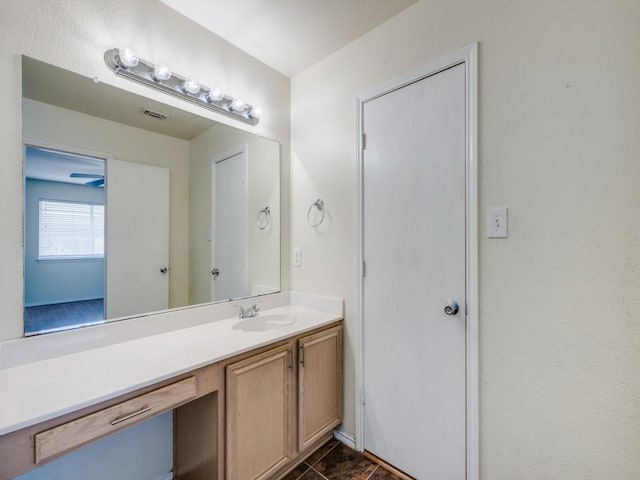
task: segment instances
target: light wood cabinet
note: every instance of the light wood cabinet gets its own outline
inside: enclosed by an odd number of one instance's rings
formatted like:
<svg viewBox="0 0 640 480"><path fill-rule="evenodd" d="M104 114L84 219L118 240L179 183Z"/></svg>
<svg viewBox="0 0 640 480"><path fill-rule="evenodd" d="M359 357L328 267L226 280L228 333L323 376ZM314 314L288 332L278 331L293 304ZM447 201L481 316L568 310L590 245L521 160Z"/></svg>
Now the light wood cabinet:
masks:
<svg viewBox="0 0 640 480"><path fill-rule="evenodd" d="M331 436L333 428L340 423L342 408L342 325L336 323L302 335L292 337L192 371L65 415L0 436L0 480L10 480L59 456L137 423L169 410L174 409L174 471L176 480L268 480L280 478Z"/></svg>
<svg viewBox="0 0 640 480"><path fill-rule="evenodd" d="M294 341L245 360L229 365L226 372L227 419L226 451L227 469L226 480L256 480L267 479L290 462L294 453L292 447L291 414L295 400Z"/></svg>
<svg viewBox="0 0 640 480"><path fill-rule="evenodd" d="M298 447L301 452L320 440L329 432L341 422L342 410L342 327L339 326L299 339L298 406Z"/></svg>
<svg viewBox="0 0 640 480"><path fill-rule="evenodd" d="M279 477L330 436L334 427L340 424L342 413L342 326L338 325L293 340L267 351L228 365L226 371L226 480L265 480Z"/></svg>

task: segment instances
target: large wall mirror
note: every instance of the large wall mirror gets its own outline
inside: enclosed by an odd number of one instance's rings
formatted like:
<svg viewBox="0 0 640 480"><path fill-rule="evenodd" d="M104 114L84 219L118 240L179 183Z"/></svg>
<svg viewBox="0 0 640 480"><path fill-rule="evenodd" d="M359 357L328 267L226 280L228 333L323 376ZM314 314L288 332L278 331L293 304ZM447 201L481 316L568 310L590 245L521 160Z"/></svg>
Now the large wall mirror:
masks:
<svg viewBox="0 0 640 480"><path fill-rule="evenodd" d="M25 336L51 332L180 307L272 293L280 290L280 152L279 143L196 115L27 57L23 57L23 127L25 184L24 239Z"/></svg>

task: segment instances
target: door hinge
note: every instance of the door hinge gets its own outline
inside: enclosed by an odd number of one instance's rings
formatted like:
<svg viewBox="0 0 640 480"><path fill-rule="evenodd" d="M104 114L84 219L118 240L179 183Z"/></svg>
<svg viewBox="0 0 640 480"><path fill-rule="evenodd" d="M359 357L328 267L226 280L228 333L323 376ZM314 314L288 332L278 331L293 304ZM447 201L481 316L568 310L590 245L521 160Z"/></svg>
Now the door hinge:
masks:
<svg viewBox="0 0 640 480"><path fill-rule="evenodd" d="M362 140L361 138L362 144L362 150L366 149L366 135L364 132L362 135Z"/></svg>
<svg viewBox="0 0 640 480"><path fill-rule="evenodd" d="M360 389L361 405L365 405L365 392L364 387L361 387Z"/></svg>
<svg viewBox="0 0 640 480"><path fill-rule="evenodd" d="M366 267L366 263L363 259L361 267L361 277L364 277L365 275Z"/></svg>

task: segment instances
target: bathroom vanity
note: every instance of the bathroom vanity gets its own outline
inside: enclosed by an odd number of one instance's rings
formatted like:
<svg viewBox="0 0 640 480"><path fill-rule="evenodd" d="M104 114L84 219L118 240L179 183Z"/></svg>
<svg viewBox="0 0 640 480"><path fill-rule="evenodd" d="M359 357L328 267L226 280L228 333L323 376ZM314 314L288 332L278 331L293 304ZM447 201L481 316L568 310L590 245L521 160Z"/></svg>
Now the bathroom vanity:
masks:
<svg viewBox="0 0 640 480"><path fill-rule="evenodd" d="M331 436L333 430L342 420L342 301L285 292L260 298L262 306L259 316L241 320L228 314L257 300L219 304L166 313L174 318L157 318L156 334L135 335L136 325L106 325L67 333L71 353L60 346L65 333L50 336L49 347L45 337L8 342L0 346L0 480L8 480L92 442L169 410L174 410L174 474L176 479L268 479L281 477ZM76 337L92 330L93 346L82 351ZM37 353L24 354L31 339ZM130 336L108 330L131 328ZM168 328L177 323L181 328Z"/></svg>

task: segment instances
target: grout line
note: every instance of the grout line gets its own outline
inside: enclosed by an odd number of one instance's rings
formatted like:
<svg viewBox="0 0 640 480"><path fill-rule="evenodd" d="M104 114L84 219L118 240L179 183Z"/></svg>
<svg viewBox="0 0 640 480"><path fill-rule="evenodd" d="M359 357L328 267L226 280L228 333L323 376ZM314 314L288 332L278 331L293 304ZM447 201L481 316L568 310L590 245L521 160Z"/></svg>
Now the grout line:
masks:
<svg viewBox="0 0 640 480"><path fill-rule="evenodd" d="M301 462L307 465L307 469L305 469L303 473L296 478L296 480L299 480L306 474L311 470L318 474L324 479L329 480L319 472L312 468L316 464L324 458L334 449L341 443L336 441L335 445L329 449L326 453L312 464L308 462L308 458ZM313 456L313 453L310 455L309 456ZM329 440L332 441L334 440Z"/></svg>
<svg viewBox="0 0 640 480"><path fill-rule="evenodd" d="M318 471L312 467L309 468L312 470L324 480L329 480L328 478Z"/></svg>
<svg viewBox="0 0 640 480"><path fill-rule="evenodd" d="M312 467L328 455L331 451L337 447L340 443L339 441L336 441L336 444L331 448L322 456L312 464L308 464Z"/></svg>
<svg viewBox="0 0 640 480"><path fill-rule="evenodd" d="M297 480L301 479L312 467L306 463L306 461L302 462L306 465L307 465L308 469L307 467L296 479Z"/></svg>
<svg viewBox="0 0 640 480"><path fill-rule="evenodd" d="M376 467L367 478L366 480L370 480L373 476L376 471L380 468L380 465L376 465Z"/></svg>

